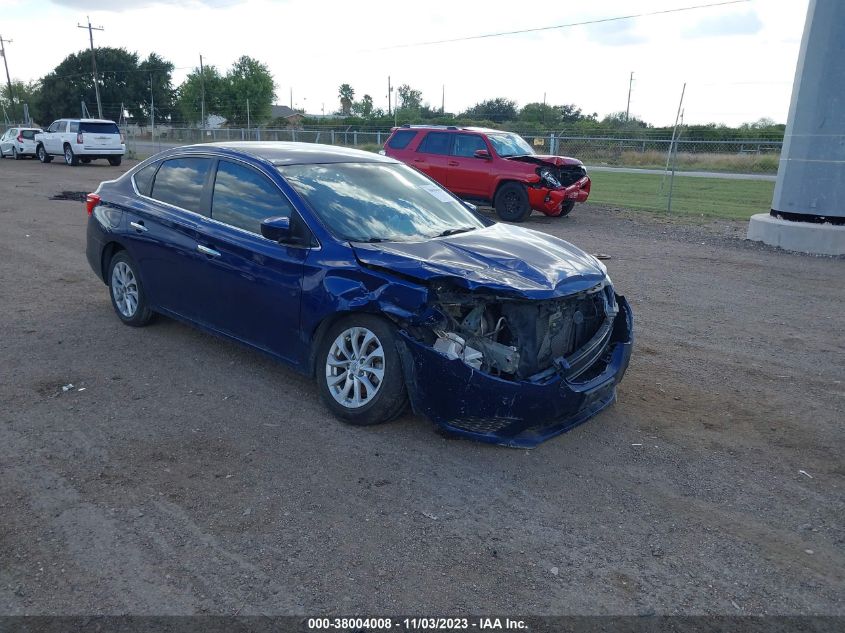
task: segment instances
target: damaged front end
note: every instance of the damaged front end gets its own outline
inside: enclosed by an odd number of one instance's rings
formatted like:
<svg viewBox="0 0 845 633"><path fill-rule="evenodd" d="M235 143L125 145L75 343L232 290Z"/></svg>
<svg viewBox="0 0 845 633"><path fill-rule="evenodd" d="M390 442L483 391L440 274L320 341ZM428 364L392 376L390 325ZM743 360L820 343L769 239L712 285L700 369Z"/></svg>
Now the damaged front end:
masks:
<svg viewBox="0 0 845 633"><path fill-rule="evenodd" d="M549 216L559 216L564 210L564 205L568 202L582 203L588 199L591 188L591 180L588 176L583 164L578 161L561 157L547 157L534 155L514 157L510 160L533 163L537 165L535 172L539 181L528 187L529 203L532 208L540 211Z"/></svg>
<svg viewBox="0 0 845 633"><path fill-rule="evenodd" d="M434 284L430 293L430 307L424 324L403 329L405 373L414 410L427 415L453 433L507 446L530 447L582 423L615 400L615 388L627 368L631 352L633 319L625 298L616 295L608 279L583 291L558 297L530 299L478 289L472 292L446 284Z"/></svg>

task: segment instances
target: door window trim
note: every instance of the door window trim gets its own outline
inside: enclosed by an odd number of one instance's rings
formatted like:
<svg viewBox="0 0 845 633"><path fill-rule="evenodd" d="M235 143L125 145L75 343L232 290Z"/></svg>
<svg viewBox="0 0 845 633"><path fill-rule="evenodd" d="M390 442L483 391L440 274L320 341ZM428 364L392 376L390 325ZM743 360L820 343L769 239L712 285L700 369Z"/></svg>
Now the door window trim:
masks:
<svg viewBox="0 0 845 633"><path fill-rule="evenodd" d="M141 194L138 190L134 180L135 173L147 166L143 164L138 166L130 178L133 190L138 197L154 203L166 205L172 209L189 214L207 222L212 222L216 224L245 234L253 237L257 237L269 243L278 244L260 234L225 223L208 216ZM265 170L237 157L226 156L223 160L238 162L248 167L252 167L268 178L290 204L293 212L298 213L311 234L315 245L306 246L282 245L294 248L303 248L311 250L321 250L321 243L313 230L307 223L297 208L286 194ZM165 157L157 160L159 164L154 179L163 162L171 159L196 157L212 159L212 168L209 173L216 176L217 164L221 159L218 155L205 153L192 153ZM207 178L204 188L202 200L206 201L206 189L208 192L207 205L210 211L211 192ZM213 187L213 178L211 184Z"/></svg>

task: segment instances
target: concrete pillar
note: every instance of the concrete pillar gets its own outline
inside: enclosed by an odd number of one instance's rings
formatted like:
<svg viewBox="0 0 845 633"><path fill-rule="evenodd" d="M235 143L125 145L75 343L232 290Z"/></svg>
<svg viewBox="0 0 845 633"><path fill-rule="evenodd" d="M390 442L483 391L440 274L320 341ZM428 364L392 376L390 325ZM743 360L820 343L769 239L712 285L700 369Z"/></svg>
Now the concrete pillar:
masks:
<svg viewBox="0 0 845 633"><path fill-rule="evenodd" d="M772 206L773 213L790 214L830 218L845 218L845 3L841 0L811 0L801 46Z"/></svg>
<svg viewBox="0 0 845 633"><path fill-rule="evenodd" d="M795 76L787 124L770 214L757 214L749 221L748 238L790 250L820 254L845 255L845 0L810 0Z"/></svg>

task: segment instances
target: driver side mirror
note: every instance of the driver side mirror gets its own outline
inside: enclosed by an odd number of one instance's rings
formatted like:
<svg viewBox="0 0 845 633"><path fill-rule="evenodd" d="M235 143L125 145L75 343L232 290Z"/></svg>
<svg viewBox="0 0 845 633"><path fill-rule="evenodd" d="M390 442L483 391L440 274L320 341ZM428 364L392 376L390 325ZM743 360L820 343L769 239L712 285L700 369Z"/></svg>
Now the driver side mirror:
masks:
<svg viewBox="0 0 845 633"><path fill-rule="evenodd" d="M271 217L262 221L260 226L261 234L265 238L275 242L284 243L289 242L291 238L290 217Z"/></svg>
<svg viewBox="0 0 845 633"><path fill-rule="evenodd" d="M481 159L489 160L492 158L488 150L483 149L479 149L474 152L474 157Z"/></svg>

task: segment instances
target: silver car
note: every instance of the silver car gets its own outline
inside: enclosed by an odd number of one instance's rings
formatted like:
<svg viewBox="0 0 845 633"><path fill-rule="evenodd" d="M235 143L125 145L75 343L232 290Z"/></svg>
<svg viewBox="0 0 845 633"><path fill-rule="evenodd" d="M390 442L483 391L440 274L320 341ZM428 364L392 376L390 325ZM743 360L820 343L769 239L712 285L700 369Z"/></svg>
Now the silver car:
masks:
<svg viewBox="0 0 845 633"><path fill-rule="evenodd" d="M36 157L36 151L35 134L43 131L39 128L25 127L14 127L8 129L0 138L0 158L12 157L18 159L25 156Z"/></svg>

